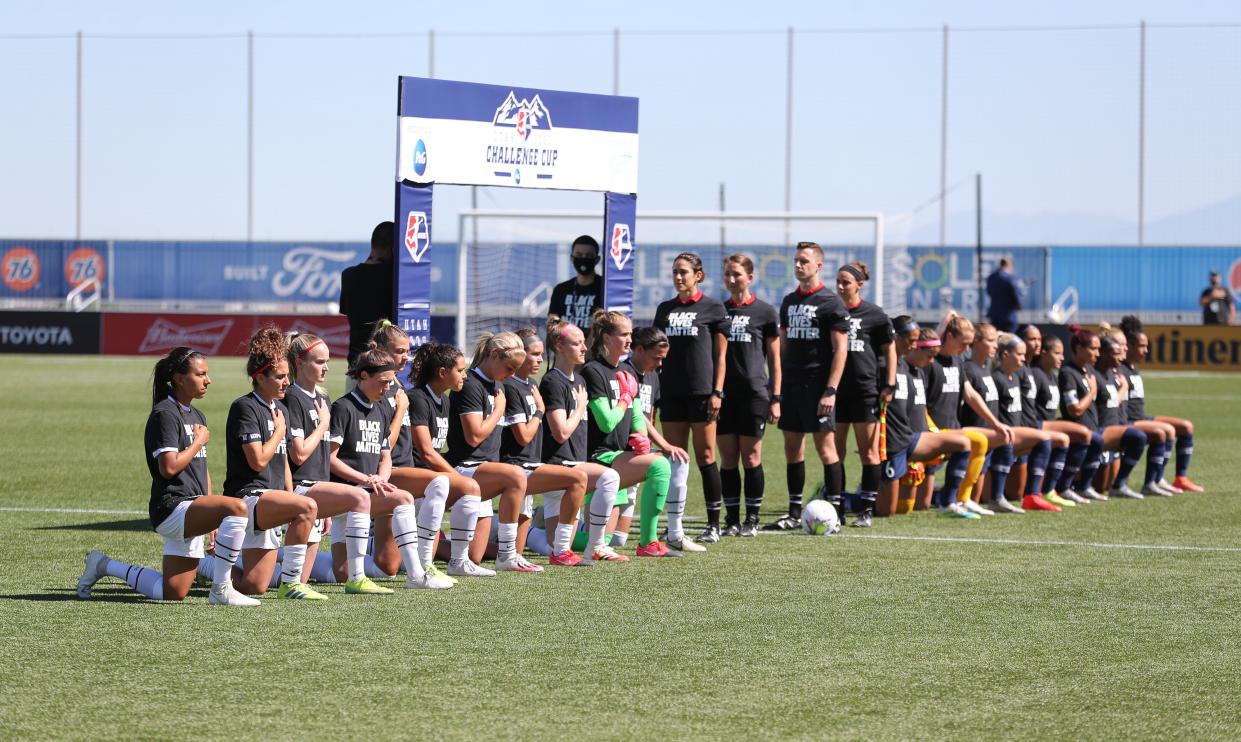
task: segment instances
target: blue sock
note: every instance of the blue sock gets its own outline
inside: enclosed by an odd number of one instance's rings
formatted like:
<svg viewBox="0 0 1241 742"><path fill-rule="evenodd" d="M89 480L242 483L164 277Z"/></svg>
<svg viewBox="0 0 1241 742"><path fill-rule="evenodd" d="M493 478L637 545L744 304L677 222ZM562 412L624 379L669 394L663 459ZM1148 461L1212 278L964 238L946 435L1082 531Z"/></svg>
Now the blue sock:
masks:
<svg viewBox="0 0 1241 742"><path fill-rule="evenodd" d="M966 450L952 455L947 462L944 485L936 493L936 506L943 507L956 501L959 488L968 468L970 451Z"/></svg>
<svg viewBox="0 0 1241 742"><path fill-rule="evenodd" d="M1160 476L1161 468L1166 456L1166 443L1152 438L1148 446L1144 485L1148 485L1158 480Z"/></svg>
<svg viewBox="0 0 1241 742"><path fill-rule="evenodd" d="M1084 462L1075 481L1075 489L1082 490L1091 487L1095 475L1101 464L1101 459L1103 451L1103 437L1098 431L1092 433L1088 451Z"/></svg>
<svg viewBox="0 0 1241 742"><path fill-rule="evenodd" d="M1047 495L1051 490L1062 491L1069 489L1086 458L1090 447L1090 443L1074 443L1069 447L1061 475L1058 480L1049 484L1045 483L1043 493Z"/></svg>
<svg viewBox="0 0 1241 742"><path fill-rule="evenodd" d="M1048 493L1059 480L1062 475L1069 447L1052 448L1049 457L1049 462L1042 481L1041 486L1038 490L1031 491L1029 485L1029 477L1027 481L1027 494Z"/></svg>
<svg viewBox="0 0 1241 742"><path fill-rule="evenodd" d="M1176 438L1176 465L1175 469L1177 477L1186 476L1189 464L1193 451L1193 434L1189 433Z"/></svg>
<svg viewBox="0 0 1241 742"><path fill-rule="evenodd" d="M1126 484L1128 476L1140 460L1147 441L1147 435L1137 428L1129 427L1124 432L1121 442L1122 450L1121 462L1113 487L1120 487Z"/></svg>
<svg viewBox="0 0 1241 742"><path fill-rule="evenodd" d="M1027 471L1027 477L1023 494L1028 495L1037 494L1040 490L1040 486L1047 473L1049 463L1052 453L1051 442L1048 440L1039 442L1031 451L1028 458Z"/></svg>
<svg viewBox="0 0 1241 742"><path fill-rule="evenodd" d="M992 455L990 471L991 475L991 500L996 501L1005 499L1004 493L1007 479L1014 461L1013 447L1010 443L988 452Z"/></svg>

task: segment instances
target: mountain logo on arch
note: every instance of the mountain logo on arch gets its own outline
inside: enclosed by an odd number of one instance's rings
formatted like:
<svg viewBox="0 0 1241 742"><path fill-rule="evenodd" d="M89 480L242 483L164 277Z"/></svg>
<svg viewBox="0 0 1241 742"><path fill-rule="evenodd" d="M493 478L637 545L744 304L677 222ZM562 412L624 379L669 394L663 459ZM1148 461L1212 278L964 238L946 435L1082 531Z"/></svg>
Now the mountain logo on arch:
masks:
<svg viewBox="0 0 1241 742"><path fill-rule="evenodd" d="M493 125L500 127L512 127L522 139L528 139L532 131L539 129L553 129L550 113L538 94L531 99L523 98L519 100L511 90L503 103L497 108L493 118Z"/></svg>

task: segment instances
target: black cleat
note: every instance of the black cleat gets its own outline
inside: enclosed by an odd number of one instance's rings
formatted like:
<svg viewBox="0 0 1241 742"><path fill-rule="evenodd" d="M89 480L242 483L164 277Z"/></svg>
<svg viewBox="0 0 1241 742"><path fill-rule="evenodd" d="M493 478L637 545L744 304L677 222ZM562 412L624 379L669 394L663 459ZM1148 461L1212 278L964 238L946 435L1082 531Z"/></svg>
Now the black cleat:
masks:
<svg viewBox="0 0 1241 742"><path fill-rule="evenodd" d="M870 528L872 524L872 511L868 508L856 515L854 520L850 525L854 527L863 528Z"/></svg>
<svg viewBox="0 0 1241 742"><path fill-rule="evenodd" d="M758 527L758 523L757 519L752 520L747 518L747 519L740 527L737 535L741 537L753 537L757 536Z"/></svg>
<svg viewBox="0 0 1241 742"><path fill-rule="evenodd" d="M741 527L739 523L734 521L726 523L720 534L722 536L739 536L740 534Z"/></svg>
<svg viewBox="0 0 1241 742"><path fill-rule="evenodd" d="M695 540L699 543L715 543L720 541L721 535L719 527L714 525L708 525L703 531Z"/></svg>
<svg viewBox="0 0 1241 742"><path fill-rule="evenodd" d="M777 520L762 527L762 530L769 531L789 531L801 528L801 524L800 517L790 514L786 514Z"/></svg>

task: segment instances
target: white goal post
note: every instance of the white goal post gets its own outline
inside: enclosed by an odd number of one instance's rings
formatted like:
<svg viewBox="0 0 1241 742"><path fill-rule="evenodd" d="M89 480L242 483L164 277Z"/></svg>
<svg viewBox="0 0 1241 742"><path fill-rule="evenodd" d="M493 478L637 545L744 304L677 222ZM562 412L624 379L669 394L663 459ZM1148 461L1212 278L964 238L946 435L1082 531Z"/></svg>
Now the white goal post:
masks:
<svg viewBox="0 0 1241 742"><path fill-rule="evenodd" d="M874 257L871 270L871 287L876 303L882 304L884 285L884 215L879 212L813 212L807 211L785 212L673 211L639 211L636 217L637 235L635 249L641 255L644 244L665 244L661 241L644 241L640 225L652 222L684 222L717 224L722 227L730 223L770 223L783 226L781 239L775 241L783 249L792 247L791 234L798 234L792 223L837 222L852 222L874 225L872 230ZM457 290L456 342L459 347L467 349L470 337L469 312L471 297L469 275L471 248L476 245L467 235L467 225L477 225L479 219L539 220L597 220L602 231L602 212L583 210L468 209L461 209L458 218Z"/></svg>

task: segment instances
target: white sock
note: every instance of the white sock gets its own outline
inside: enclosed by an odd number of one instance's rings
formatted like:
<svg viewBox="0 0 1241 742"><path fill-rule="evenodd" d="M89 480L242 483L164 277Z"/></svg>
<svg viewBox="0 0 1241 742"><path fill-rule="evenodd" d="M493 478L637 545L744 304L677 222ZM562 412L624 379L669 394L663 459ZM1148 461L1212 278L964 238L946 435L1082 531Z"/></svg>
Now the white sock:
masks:
<svg viewBox="0 0 1241 742"><path fill-rule="evenodd" d="M508 523L500 522L497 529L497 559L508 558L512 558L515 554L515 546L517 531L517 522Z"/></svg>
<svg viewBox="0 0 1241 742"><path fill-rule="evenodd" d="M283 573L282 569L283 559L282 554L284 549L280 549L278 552L278 559L269 582L268 589L278 587L282 580Z"/></svg>
<svg viewBox="0 0 1241 742"><path fill-rule="evenodd" d="M436 476L427 486L417 515L418 537L418 558L421 565L429 565L432 561L436 537L442 523L446 500L449 493L449 479L445 476Z"/></svg>
<svg viewBox="0 0 1241 742"><path fill-rule="evenodd" d="M637 487L635 486L628 489L629 497L629 502L625 505L621 507L619 516L632 519L635 508ZM629 534L627 530L616 530L613 534L611 541L611 545L615 547L622 547L626 545Z"/></svg>
<svg viewBox="0 0 1241 742"><path fill-rule="evenodd" d="M370 526L370 514L360 512L350 511L344 514L344 532L346 551L347 580L355 581L365 574L365 568L364 564L367 553L367 549Z"/></svg>
<svg viewBox="0 0 1241 742"><path fill-rule="evenodd" d="M548 542L546 531L532 526L529 530L527 538L527 548L532 550L545 557L550 556L553 552L551 544Z"/></svg>
<svg viewBox="0 0 1241 742"><path fill-rule="evenodd" d="M465 495L454 504L450 516L451 552L451 561L459 561L468 558L468 549L474 534L481 507L481 497L474 495Z"/></svg>
<svg viewBox="0 0 1241 742"><path fill-rule="evenodd" d="M568 523L558 522L554 532L554 540L553 547L556 554L561 554L571 549L574 531L572 523Z"/></svg>
<svg viewBox="0 0 1241 742"><path fill-rule="evenodd" d="M394 539L400 553L407 575L417 578L422 577L424 573L423 565L419 558L419 538L416 512L413 504L405 504L395 508L392 515L392 530Z"/></svg>
<svg viewBox="0 0 1241 742"><path fill-rule="evenodd" d="M155 600L163 600L163 577L161 573L153 569L131 565L113 560L109 560L105 568L106 573L110 576L124 580L132 588L146 597Z"/></svg>
<svg viewBox="0 0 1241 742"><path fill-rule="evenodd" d="M197 570L197 574L205 579L209 580L213 579L216 560L214 556L207 556L200 559Z"/></svg>
<svg viewBox="0 0 1241 742"><path fill-rule="evenodd" d="M599 477L588 511L589 523L589 534L586 555L591 556L596 548L603 545L606 537L606 528L619 488L619 477L614 470L609 470Z"/></svg>
<svg viewBox="0 0 1241 742"><path fill-rule="evenodd" d="M321 583L333 583L336 581L333 569L333 559L330 552L322 549L317 553L314 564L312 566L311 579Z"/></svg>
<svg viewBox="0 0 1241 742"><path fill-rule="evenodd" d="M308 545L304 544L286 545L284 549L284 557L281 570L281 583L300 583L302 579L302 573Z"/></svg>
<svg viewBox="0 0 1241 742"><path fill-rule="evenodd" d="M214 584L222 586L231 584L231 571L236 562L239 555L248 519L244 516L226 516L220 524L215 538L214 561L212 572L212 580Z"/></svg>
<svg viewBox="0 0 1241 742"><path fill-rule="evenodd" d="M561 504L565 490L558 490L543 494L543 509L544 519L551 518L561 519Z"/></svg>
<svg viewBox="0 0 1241 742"><path fill-rule="evenodd" d="M387 573L376 565L373 555L368 554L363 558L364 562L363 571L364 575L373 579L383 579L390 578L394 576Z"/></svg>
<svg viewBox="0 0 1241 742"><path fill-rule="evenodd" d="M686 505L689 470L689 463L670 460L671 470L670 484L666 501L666 508L668 528L668 541L675 541L683 539L684 534L682 521Z"/></svg>

